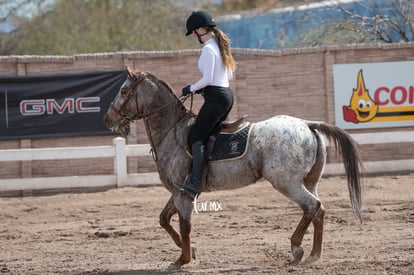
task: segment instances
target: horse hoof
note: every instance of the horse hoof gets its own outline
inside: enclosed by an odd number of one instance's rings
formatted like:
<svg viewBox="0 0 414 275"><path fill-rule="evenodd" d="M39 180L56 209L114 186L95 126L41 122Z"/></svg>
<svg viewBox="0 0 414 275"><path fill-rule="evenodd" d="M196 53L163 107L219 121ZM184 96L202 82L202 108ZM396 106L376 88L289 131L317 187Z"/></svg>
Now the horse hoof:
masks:
<svg viewBox="0 0 414 275"><path fill-rule="evenodd" d="M301 264L305 265L310 264L320 259L319 258L319 257L312 256L308 256Z"/></svg>
<svg viewBox="0 0 414 275"><path fill-rule="evenodd" d="M167 271L170 272L172 272L181 270L181 267L173 263L172 263L167 267Z"/></svg>
<svg viewBox="0 0 414 275"><path fill-rule="evenodd" d="M299 247L295 247L292 251L293 257L293 259L291 263L289 264L294 265L295 265L299 264L304 254L303 248Z"/></svg>
<svg viewBox="0 0 414 275"><path fill-rule="evenodd" d="M195 260L196 260L196 251L197 251L196 247L192 246L191 248L192 252L192 259Z"/></svg>

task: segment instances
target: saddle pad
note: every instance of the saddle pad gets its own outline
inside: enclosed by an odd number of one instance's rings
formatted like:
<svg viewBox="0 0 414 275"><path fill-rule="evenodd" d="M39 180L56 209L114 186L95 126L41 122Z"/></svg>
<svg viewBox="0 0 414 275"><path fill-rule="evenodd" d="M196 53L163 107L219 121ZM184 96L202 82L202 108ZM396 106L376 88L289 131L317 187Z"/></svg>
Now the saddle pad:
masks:
<svg viewBox="0 0 414 275"><path fill-rule="evenodd" d="M237 131L232 133L219 133L215 138L215 140L210 140L209 146L212 146L212 151L210 147L209 161L215 161L234 160L243 157L248 148L248 142L251 130L251 124L249 124Z"/></svg>

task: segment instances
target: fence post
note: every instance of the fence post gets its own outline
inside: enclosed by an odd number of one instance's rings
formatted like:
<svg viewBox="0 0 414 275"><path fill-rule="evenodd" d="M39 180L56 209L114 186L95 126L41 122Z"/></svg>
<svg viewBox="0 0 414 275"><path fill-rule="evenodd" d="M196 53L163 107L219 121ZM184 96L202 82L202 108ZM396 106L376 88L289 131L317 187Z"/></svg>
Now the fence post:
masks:
<svg viewBox="0 0 414 275"><path fill-rule="evenodd" d="M118 137L113 139L113 143L115 147L114 169L114 172L116 176L116 181L117 187L127 186L127 164L126 147L126 143L125 139L121 137Z"/></svg>

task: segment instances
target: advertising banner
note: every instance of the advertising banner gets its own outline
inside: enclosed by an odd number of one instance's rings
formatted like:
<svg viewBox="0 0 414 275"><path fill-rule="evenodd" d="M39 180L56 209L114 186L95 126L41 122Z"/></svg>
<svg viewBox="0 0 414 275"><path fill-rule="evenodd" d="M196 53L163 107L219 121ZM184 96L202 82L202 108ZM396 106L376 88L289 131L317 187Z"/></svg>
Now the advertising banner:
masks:
<svg viewBox="0 0 414 275"><path fill-rule="evenodd" d="M333 66L334 80L335 120L337 126L344 129L382 128L395 127L414 126L414 61L405 61L403 62L371 63L361 64L337 64Z"/></svg>
<svg viewBox="0 0 414 275"><path fill-rule="evenodd" d="M103 122L103 117L110 103L118 92L120 87L127 77L124 71L113 71L109 72L103 72L61 75L0 77L0 140L13 139L25 139L59 137L93 135L112 134L106 128Z"/></svg>

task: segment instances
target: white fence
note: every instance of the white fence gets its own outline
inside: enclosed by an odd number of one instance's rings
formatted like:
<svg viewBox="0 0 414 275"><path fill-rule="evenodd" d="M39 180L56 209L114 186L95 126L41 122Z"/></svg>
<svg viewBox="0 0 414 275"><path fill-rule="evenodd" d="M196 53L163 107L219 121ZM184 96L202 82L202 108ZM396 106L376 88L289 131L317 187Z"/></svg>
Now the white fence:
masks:
<svg viewBox="0 0 414 275"><path fill-rule="evenodd" d="M126 145L125 139L118 137L113 140L113 145L103 146L74 147L62 148L20 149L0 150L0 161L22 161L45 160L68 159L99 158L114 158L114 175L95 175L63 177L26 178L4 179L0 179L0 191L34 190L47 189L90 187L110 187L137 186L159 184L161 183L157 173L149 173L127 174L127 157L148 156L150 148L149 144L131 145ZM402 132L389 132L370 134L355 134L351 136L360 144L376 144L410 142L414 142L414 131L406 131ZM375 161L365 162L364 165L366 173L391 173L407 171L414 171L414 159L405 159L403 160ZM342 175L345 173L342 163L328 163L325 169L324 176Z"/></svg>
<svg viewBox="0 0 414 275"><path fill-rule="evenodd" d="M393 132L380 132L376 133L356 134L351 135L360 145L369 144L382 144L403 143L407 143L414 142L414 131L398 131ZM401 172L414 171L414 159L405 159L403 160L372 161L364 162L364 171L368 174L383 174ZM344 166L340 163L328 163L325 168L324 175L332 176L337 175L342 175L345 173Z"/></svg>
<svg viewBox="0 0 414 275"><path fill-rule="evenodd" d="M4 179L0 179L0 191L33 190L67 188L92 187L111 187L134 186L156 184L161 184L157 173L127 174L127 157L149 155L150 147L148 144L131 145L126 145L125 139L119 137L113 139L113 145L103 146L99 146L56 148L28 149L22 149L0 150L0 161L22 161L45 160L68 159L101 158L114 158L114 175L95 175L81 176L59 177L26 178Z"/></svg>

